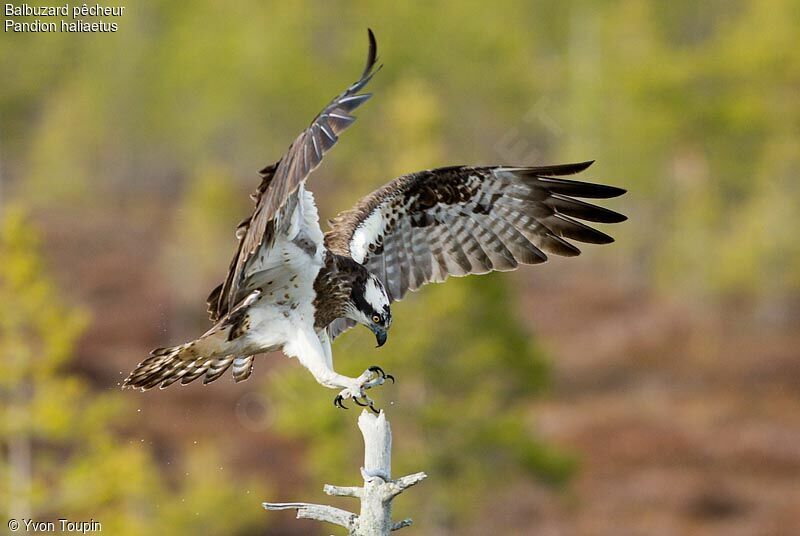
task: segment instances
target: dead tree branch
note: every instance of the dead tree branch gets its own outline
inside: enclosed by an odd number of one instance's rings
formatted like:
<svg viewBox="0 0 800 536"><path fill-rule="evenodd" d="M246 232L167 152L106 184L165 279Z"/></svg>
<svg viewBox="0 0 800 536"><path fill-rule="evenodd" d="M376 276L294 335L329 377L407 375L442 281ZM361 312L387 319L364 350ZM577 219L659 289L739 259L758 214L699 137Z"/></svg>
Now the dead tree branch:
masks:
<svg viewBox="0 0 800 536"><path fill-rule="evenodd" d="M358 420L358 425L363 437L365 446L364 466L360 469L364 482L363 487L346 487L327 485L323 488L325 493L332 496L352 497L360 499L361 506L359 515L332 506L303 503L263 503L264 508L271 510L297 509L297 518L315 519L345 527L348 531L349 536L387 536L391 532L411 525L411 519L405 519L396 523L391 521L392 503L394 498L408 488L417 484L426 478L426 474L422 472L402 477L396 480L391 480L391 452L392 440L391 429L383 411L377 416L363 410Z"/></svg>

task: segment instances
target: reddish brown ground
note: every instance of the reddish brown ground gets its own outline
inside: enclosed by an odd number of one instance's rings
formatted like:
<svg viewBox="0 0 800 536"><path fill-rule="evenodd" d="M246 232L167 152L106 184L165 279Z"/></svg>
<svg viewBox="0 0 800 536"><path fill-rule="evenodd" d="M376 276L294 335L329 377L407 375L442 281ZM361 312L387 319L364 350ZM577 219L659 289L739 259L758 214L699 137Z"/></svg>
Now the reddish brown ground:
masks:
<svg viewBox="0 0 800 536"><path fill-rule="evenodd" d="M784 311L738 305L725 306L660 297L609 273L598 277L584 259L579 266L562 261L522 272L515 280L525 287L522 308L532 330L538 334L556 366L551 395L531 407L531 426L551 442L576 451L582 460L580 471L566 491L552 492L530 482L490 501L494 517L478 524L470 534L733 534L800 534L800 321ZM79 221L55 213L43 217L51 265L58 266L58 280L71 296L92 310L94 322L81 342L75 367L101 389L110 389L147 351L163 342L160 332L171 317L166 283L154 263L153 244L161 243L157 224L167 216L157 211L128 223L100 213ZM255 425L249 429L233 416L242 400L242 387L219 381L212 390L195 385L137 396L136 412L125 416L127 428L154 444L163 462L172 461L177 445L208 444L221 448L231 470L247 476L267 475L281 490L289 490L300 475L302 450L275 438L261 427L256 409L250 408ZM274 534L302 534L312 526L285 518ZM408 533L426 534L421 527Z"/></svg>

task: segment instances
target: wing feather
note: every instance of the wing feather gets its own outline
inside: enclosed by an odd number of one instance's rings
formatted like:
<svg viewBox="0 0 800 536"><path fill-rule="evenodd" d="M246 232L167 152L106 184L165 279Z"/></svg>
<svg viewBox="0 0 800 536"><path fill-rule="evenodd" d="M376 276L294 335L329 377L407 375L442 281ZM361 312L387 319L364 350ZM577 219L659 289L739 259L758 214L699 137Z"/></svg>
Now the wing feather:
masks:
<svg viewBox="0 0 800 536"><path fill-rule="evenodd" d="M472 225L476 232L476 236L482 243L485 251L489 252L491 262L493 271L507 271L512 270L518 266L518 262L503 240L498 235L499 229L492 228L492 225L483 218L472 216L471 221Z"/></svg>
<svg viewBox="0 0 800 536"><path fill-rule="evenodd" d="M617 187L560 178L586 170L593 162L537 167L474 167L458 166L420 172L400 177L364 198L352 209L341 214L332 221L332 228L325 236L325 244L334 253L350 256L381 278L393 300L401 300L409 290L416 290L426 283L443 281L449 276L512 270L520 264L537 264L547 260L547 253L563 256L576 256L581 252L570 240L587 243L604 244L614 241L610 236L581 222L618 223L627 219L622 214L579 200L574 197L604 199L621 195L626 191Z"/></svg>
<svg viewBox="0 0 800 536"><path fill-rule="evenodd" d="M298 205L297 192L308 176L320 163L325 153L333 147L342 131L356 120L350 113L372 96L368 93L359 94L381 66L376 67L377 47L373 32L368 30L369 48L366 66L359 80L352 84L326 106L294 141L280 161L261 170L262 182L253 197L256 202L254 213L237 232L239 242L225 281L208 296L209 312L213 320L219 319L241 299L244 291L240 288L247 275L258 268L253 266L272 247L277 234L283 232L291 225L293 212Z"/></svg>

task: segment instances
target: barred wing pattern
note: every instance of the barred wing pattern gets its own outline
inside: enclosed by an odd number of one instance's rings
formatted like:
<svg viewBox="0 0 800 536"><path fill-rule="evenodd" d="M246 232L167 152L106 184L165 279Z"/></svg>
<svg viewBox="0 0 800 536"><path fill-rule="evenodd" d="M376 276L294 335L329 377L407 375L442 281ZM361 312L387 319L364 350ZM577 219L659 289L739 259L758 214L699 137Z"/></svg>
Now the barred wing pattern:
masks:
<svg viewBox="0 0 800 536"><path fill-rule="evenodd" d="M401 300L409 290L415 290L429 282L442 282L448 277L511 270L522 264L537 264L547 260L547 253L565 256L577 256L581 251L567 239L586 243L603 244L613 242L611 237L579 221L614 223L624 221L626 216L574 198L613 198L626 191L615 187L559 178L586 170L593 162L584 163L539 167L451 167L419 172L398 178L364 198L352 209L340 214L332 223L332 229L325 235L325 244L334 253L350 256L381 278L392 300ZM350 326L340 322L332 327L331 334L336 335Z"/></svg>
<svg viewBox="0 0 800 536"><path fill-rule="evenodd" d="M262 182L254 196L256 207L251 217L242 222L237 230L239 245L224 283L212 291L208 299L209 310L212 320L221 317L241 299L239 287L247 274L258 270L250 265L257 259L259 250L271 248L276 232L280 232L282 215L291 214L297 203L296 194L298 189L312 171L318 167L324 155L338 140L339 134L356 120L352 112L371 97L370 93L358 94L381 67L376 68L377 48L373 32L368 30L369 48L366 66L359 80L351 85L328 104L304 131L296 138L280 161L261 170Z"/></svg>

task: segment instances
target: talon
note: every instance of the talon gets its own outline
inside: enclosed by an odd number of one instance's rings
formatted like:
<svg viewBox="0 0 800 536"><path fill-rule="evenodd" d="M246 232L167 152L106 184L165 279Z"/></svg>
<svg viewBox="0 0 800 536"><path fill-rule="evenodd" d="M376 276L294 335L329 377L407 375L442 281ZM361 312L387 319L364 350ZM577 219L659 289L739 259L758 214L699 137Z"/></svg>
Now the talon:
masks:
<svg viewBox="0 0 800 536"><path fill-rule="evenodd" d="M368 406L370 410L374 412L376 414L380 414L380 411L375 408L372 402L368 405Z"/></svg>
<svg viewBox="0 0 800 536"><path fill-rule="evenodd" d="M356 404L362 407L366 407L370 405L366 403L360 401L359 398L354 397L353 400Z"/></svg>
<svg viewBox="0 0 800 536"><path fill-rule="evenodd" d="M378 375L378 377L384 380L390 379L394 383L395 380L393 375L387 373L379 366L375 365L368 368L368 371L372 372Z"/></svg>
<svg viewBox="0 0 800 536"><path fill-rule="evenodd" d="M349 409L348 407L343 404L343 398L341 395L337 395L334 400L334 405L342 409Z"/></svg>

